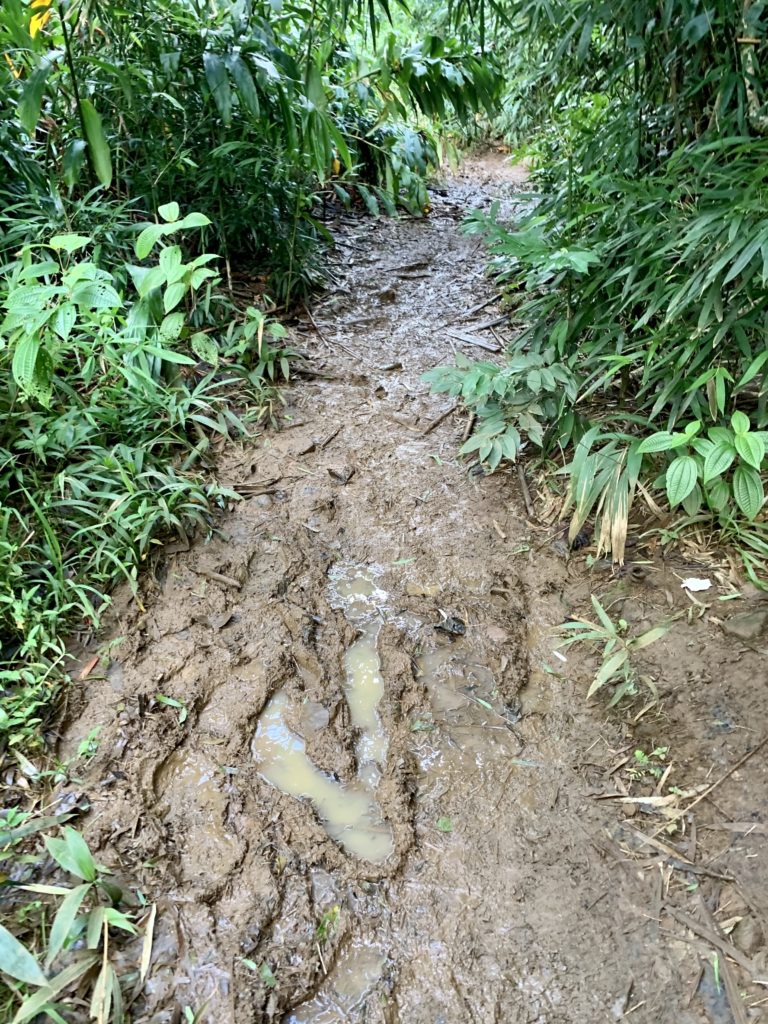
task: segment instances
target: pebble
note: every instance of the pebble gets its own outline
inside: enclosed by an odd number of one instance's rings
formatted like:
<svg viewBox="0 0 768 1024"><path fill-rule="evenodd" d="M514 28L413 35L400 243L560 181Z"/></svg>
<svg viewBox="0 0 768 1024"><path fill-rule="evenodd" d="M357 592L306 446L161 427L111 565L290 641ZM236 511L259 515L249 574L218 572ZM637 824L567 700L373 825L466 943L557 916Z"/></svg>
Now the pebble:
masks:
<svg viewBox="0 0 768 1024"><path fill-rule="evenodd" d="M734 927L731 938L735 946L747 955L754 955L764 945L764 937L759 924L750 916L746 916Z"/></svg>
<svg viewBox="0 0 768 1024"><path fill-rule="evenodd" d="M768 609L734 615L722 624L722 629L727 633L743 640L753 640L758 638L768 626Z"/></svg>

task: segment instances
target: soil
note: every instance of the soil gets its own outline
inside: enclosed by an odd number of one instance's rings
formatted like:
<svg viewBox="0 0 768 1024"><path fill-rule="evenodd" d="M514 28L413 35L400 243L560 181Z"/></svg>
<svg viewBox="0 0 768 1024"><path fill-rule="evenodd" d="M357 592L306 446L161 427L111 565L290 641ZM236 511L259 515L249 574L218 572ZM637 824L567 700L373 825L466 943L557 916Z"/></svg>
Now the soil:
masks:
<svg viewBox="0 0 768 1024"><path fill-rule="evenodd" d="M428 218L375 220L335 214L335 284L295 332L310 359L286 390L282 426L222 455L218 479L242 494L213 537L162 551L142 584L141 601L117 592L108 670L85 678L71 698L59 753L66 758L98 726L98 752L58 801L88 800L81 826L100 859L157 905L150 974L131 1007L134 1021L178 1022L186 1006L214 1023L355 1024L581 1024L609 1022L696 1024L768 1020L768 772L764 746L768 716L766 603L714 557L659 547L655 536L630 538L633 561L621 569L567 550L560 528L542 521L553 497L529 478L534 514L529 515L514 466L484 476L457 454L468 420L449 398L432 395L421 374L461 352L473 358L497 358L448 333L456 330L495 342L482 323L498 315L493 289L478 240L458 229L465 212L499 198L508 216L524 200L525 174L494 151L467 162L434 193ZM361 630L334 596L331 577L340 570L372 572L385 599L376 640L384 693L376 710L387 750L371 800L392 838L390 855L366 861L329 836L312 802L282 793L261 774L253 743L265 705L278 692L286 701L286 724L342 799L359 781L359 735L347 705L345 656ZM591 593L636 633L672 620L669 634L637 655L639 668L657 687L611 710L603 696L585 697L599 660L577 644L558 657L556 627L574 614L592 616ZM691 599L679 584L687 575L708 577L714 586ZM655 776L634 756L663 746Z"/></svg>

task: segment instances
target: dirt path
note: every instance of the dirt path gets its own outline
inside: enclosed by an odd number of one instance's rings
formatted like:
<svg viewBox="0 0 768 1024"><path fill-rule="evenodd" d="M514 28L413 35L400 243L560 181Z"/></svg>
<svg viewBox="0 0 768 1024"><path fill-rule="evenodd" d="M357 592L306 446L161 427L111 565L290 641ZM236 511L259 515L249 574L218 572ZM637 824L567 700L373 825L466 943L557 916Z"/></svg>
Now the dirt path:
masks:
<svg viewBox="0 0 768 1024"><path fill-rule="evenodd" d="M100 725L100 747L80 786L92 805L85 826L103 861L140 871L141 890L159 903L151 974L135 1020L175 1023L186 1005L216 1024L365 1022L369 1024L587 1024L616 1021L687 1024L730 1020L727 999L699 972L713 948L661 913L663 899L694 915L691 887L712 875L675 872L661 848L639 848L630 808L595 795L629 792L614 764L642 742L661 742L667 728L688 745L686 783L717 776L747 750L760 730L714 734L706 746L679 703L637 721L588 708L575 654L567 681L543 670L557 664L547 630L588 599L590 582L532 536L512 474L474 477L455 456L466 421L421 381L423 371L453 356L445 328L492 294L477 241L456 230L464 211L498 194L512 200L518 183L493 161L452 180L426 221L345 221L339 225L339 285L313 312L321 334L306 333L314 375L288 390L289 427L225 458L221 476L249 496L225 519L222 536L160 559L144 596L145 612L124 593L116 601L116 646L106 682L89 681L71 712L64 752ZM743 832L700 832L698 862L708 864L706 836L717 837L720 875L741 874L733 916L765 915L765 857L760 838ZM689 671L700 678L726 655L714 644L707 665L692 647L711 626L694 622L677 647L689 660L664 677L665 694ZM626 577L613 583L621 600L641 603L640 620L665 605L666 576L649 588ZM727 818L766 813L766 774L763 760L744 766L757 774ZM704 701L731 700L728 720L749 719L749 700L734 706L730 689ZM738 671L755 680L765 662L746 653ZM158 693L181 703L185 712L155 700ZM750 701L766 712L766 697L752 693ZM744 957L765 954L759 940Z"/></svg>

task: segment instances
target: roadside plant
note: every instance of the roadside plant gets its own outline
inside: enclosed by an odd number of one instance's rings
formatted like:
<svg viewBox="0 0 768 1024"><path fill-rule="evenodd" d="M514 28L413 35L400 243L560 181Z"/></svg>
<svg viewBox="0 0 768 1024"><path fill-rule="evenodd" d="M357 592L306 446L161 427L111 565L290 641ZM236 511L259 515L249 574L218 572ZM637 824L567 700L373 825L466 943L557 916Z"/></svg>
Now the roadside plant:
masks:
<svg viewBox="0 0 768 1024"><path fill-rule="evenodd" d="M638 682L646 685L656 700L657 696L655 685L650 677L639 673L634 657L637 653L662 638L670 629L669 625L657 626L638 636L628 636L628 623L624 619L612 620L596 596L592 595L591 602L597 617L596 621L575 617L558 628L565 638L561 644L563 648L582 643L593 645L599 652L601 664L593 678L587 693L588 698L606 686L613 690L608 706L613 707L625 696L634 696L638 691Z"/></svg>
<svg viewBox="0 0 768 1024"><path fill-rule="evenodd" d="M123 909L128 895L111 879L109 870L95 861L83 837L72 826L64 826L60 837L45 836L45 848L57 865L74 880L68 886L31 883L16 885L16 890L54 898L58 904L49 928L40 932L41 947L27 947L6 928L0 924L0 970L14 995L16 1006L12 1024L20 1024L41 1017L60 1023L71 990L87 977L90 994L90 1016L100 1024L123 1019L123 993L114 955L120 944L118 935L139 936L138 919L144 919L144 938L137 967L140 982L146 977L150 961L154 908Z"/></svg>

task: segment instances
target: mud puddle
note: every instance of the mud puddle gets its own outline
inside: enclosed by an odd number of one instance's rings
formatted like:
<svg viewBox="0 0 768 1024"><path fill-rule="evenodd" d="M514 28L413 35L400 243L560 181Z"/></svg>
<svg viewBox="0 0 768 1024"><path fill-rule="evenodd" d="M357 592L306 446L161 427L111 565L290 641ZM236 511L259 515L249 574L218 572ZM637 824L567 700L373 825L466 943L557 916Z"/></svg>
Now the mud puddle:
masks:
<svg viewBox="0 0 768 1024"><path fill-rule="evenodd" d="M498 316L477 243L457 230L464 212L499 198L507 212L521 201L521 180L493 156L449 180L425 221L338 219L337 288L319 300L298 342L311 354L306 379L287 390L286 427L222 458L220 478L244 495L209 542L159 557L143 584L141 608L127 590L117 593L108 681L86 679L63 734L66 751L100 724L99 749L71 792L91 805L82 825L99 860L131 878L158 907L149 980L130 1008L134 1024L177 1024L188 1008L207 1024L586 1024L705 1024L706 1003L698 988L699 957L711 964L712 948L663 910L670 903L692 915L700 895L717 911L720 887L733 932L766 914L762 835L723 829L767 813L765 765L754 760L742 804L698 804L711 832L663 833L638 856L637 828L666 825L652 805L633 809L623 798L659 784L628 775L636 749L668 744L675 753L671 779L683 787L725 771L751 737L768 698L748 683L765 675L757 654L746 649L738 666L704 619L649 650L645 665L663 696L663 710L612 716L584 700L591 662L570 648L566 666L552 655L552 625L588 610L591 591L644 629L685 598L659 574L645 581L586 574L582 563L567 563L547 547L547 531L529 526L513 473L474 477L456 456L466 421L421 381L424 370L451 359L453 344L473 358L478 352L455 336ZM693 862L699 873L673 869L664 845ZM753 929L748 963L759 965L764 945ZM676 748L669 724L688 738Z"/></svg>

